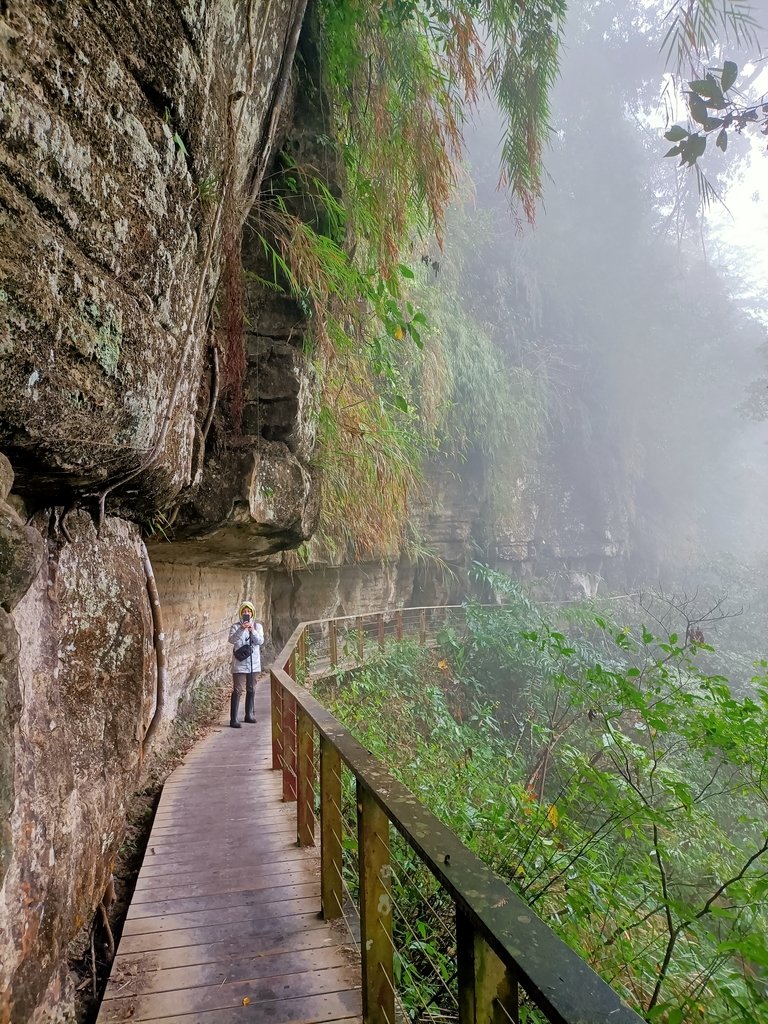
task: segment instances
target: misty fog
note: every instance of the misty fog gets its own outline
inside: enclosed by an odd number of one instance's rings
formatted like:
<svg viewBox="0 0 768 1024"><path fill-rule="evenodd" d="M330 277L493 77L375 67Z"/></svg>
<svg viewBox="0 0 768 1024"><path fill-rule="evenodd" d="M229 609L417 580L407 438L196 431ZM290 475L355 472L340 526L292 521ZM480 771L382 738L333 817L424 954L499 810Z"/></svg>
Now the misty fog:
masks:
<svg viewBox="0 0 768 1024"><path fill-rule="evenodd" d="M664 28L653 4L570 4L560 77L552 97L553 134L545 160L548 181L534 228L509 211L507 198L498 188L500 121L487 106L478 112L467 140L470 165L459 229L448 232L446 263L454 262L464 302L489 329L512 363L544 374L549 397L545 449L554 452L582 493L579 513L616 538L627 575L611 589L635 589L656 585L727 596L734 610L741 607L757 633L766 597L761 578L768 547L765 526L768 490L765 408L766 284L755 228L764 212L761 196L745 197L742 179L764 155L764 140L736 136L726 155L711 149L702 165L724 202L706 208L698 194L695 173L664 158L665 102L670 100L664 57L659 51ZM742 65L753 55L730 48L727 55ZM753 634L754 648L759 651L763 637Z"/></svg>

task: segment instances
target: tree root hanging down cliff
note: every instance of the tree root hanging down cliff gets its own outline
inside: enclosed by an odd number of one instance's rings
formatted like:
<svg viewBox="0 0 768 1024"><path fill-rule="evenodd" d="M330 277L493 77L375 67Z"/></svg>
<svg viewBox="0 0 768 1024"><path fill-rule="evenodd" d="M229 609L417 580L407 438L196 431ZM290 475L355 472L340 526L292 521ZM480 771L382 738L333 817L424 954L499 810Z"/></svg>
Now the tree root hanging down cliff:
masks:
<svg viewBox="0 0 768 1024"><path fill-rule="evenodd" d="M200 313L224 210L233 190L234 161L229 159L223 177L221 193L208 237L199 280L184 337L180 367L189 362L195 338L195 330ZM281 67L280 76L257 169L251 183L251 196L257 196L266 170L265 149L268 155L271 150L277 123L285 97L300 30L308 0L299 0ZM105 513L106 499L110 494L150 468L160 454L168 434L183 380L183 374L179 371L166 408L158 434L145 458L136 467L101 490L90 495L97 498L97 534L101 534ZM261 32L255 49L252 43L252 27L253 3L249 4L248 17L249 59L247 91L233 93L229 102L240 102L233 136L238 137L243 121L247 97L253 94L256 65L262 49L274 1L268 0L263 14ZM254 202L252 197L245 214Z"/></svg>
<svg viewBox="0 0 768 1024"><path fill-rule="evenodd" d="M114 958L115 952L115 944L114 937L109 918L110 909L115 900L115 891L114 878L111 873L105 892L97 908L97 913L106 938L107 952L110 961Z"/></svg>
<svg viewBox="0 0 768 1024"><path fill-rule="evenodd" d="M279 120L284 104L299 38L307 7L307 0L298 0L286 46L284 50L280 74L267 127L262 140L259 160L251 182L250 194L244 214L246 217L258 199L269 162Z"/></svg>
<svg viewBox="0 0 768 1024"><path fill-rule="evenodd" d="M220 384L219 355L218 348L215 344L212 347L211 384L209 405L205 419L202 428L202 446L204 452L208 436L215 412L218 399Z"/></svg>
<svg viewBox="0 0 768 1024"><path fill-rule="evenodd" d="M165 700L167 688L167 663L161 607L153 570L146 546L142 540L142 559L146 577L146 583L150 604L153 622L154 645L156 656L156 692L155 711L143 738L141 752L143 757L158 729L165 706Z"/></svg>
<svg viewBox="0 0 768 1024"><path fill-rule="evenodd" d="M172 527L189 492L197 485L202 474L208 435L211 427L218 402L221 378L218 346L215 342L211 347L212 358L211 363L211 372L210 395L207 412L202 427L199 431L199 445L196 457L193 461L190 485L181 491L168 515L167 523L168 527Z"/></svg>

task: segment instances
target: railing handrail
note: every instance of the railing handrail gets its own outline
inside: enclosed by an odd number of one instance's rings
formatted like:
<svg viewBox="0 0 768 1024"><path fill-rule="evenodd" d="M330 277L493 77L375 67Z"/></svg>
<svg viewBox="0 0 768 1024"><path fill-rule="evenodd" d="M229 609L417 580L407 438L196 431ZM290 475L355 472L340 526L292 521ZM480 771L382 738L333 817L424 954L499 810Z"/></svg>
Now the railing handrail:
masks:
<svg viewBox="0 0 768 1024"><path fill-rule="evenodd" d="M328 617L300 622L276 659L278 662L284 653L290 654L289 648L293 637L308 627L330 623L337 623L345 621L355 622L360 619L382 616L390 618L399 613L445 611L461 611L467 608L467 603L433 606L402 606L351 615L332 617ZM472 606L487 609L494 609L503 610L506 606L497 604L472 602Z"/></svg>
<svg viewBox="0 0 768 1024"><path fill-rule="evenodd" d="M289 674L310 625L348 621L359 628L361 618L388 616L397 611L444 612L465 609L465 604L388 610L359 616L344 616L299 623L277 658L271 671L274 700L276 683L317 729L322 740L331 745L362 786L448 892L479 935L500 960L516 984L520 985L551 1021L557 1024L640 1024L642 1018L623 1001L617 993L528 906L523 899L389 772L386 766L368 750L306 689Z"/></svg>

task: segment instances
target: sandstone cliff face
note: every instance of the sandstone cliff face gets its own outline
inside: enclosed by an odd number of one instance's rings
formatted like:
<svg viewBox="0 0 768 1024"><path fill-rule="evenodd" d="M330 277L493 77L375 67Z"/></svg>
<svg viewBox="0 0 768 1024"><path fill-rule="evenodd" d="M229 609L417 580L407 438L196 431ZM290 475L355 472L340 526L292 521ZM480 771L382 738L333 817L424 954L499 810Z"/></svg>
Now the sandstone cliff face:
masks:
<svg viewBox="0 0 768 1024"><path fill-rule="evenodd" d="M126 802L141 775L140 745L154 708L156 667L139 531L127 518L154 520L192 483L201 460L200 433L209 368L209 314L228 232L238 231L276 89L293 10L289 0L212 0L208 4L139 0L123 3L22 1L0 8L0 446L11 460L0 463L0 1021L48 1020L66 1011L64 957L68 941L89 922L104 891L123 827ZM267 611L266 588L238 567L220 570L158 562L156 574L166 609L170 683L158 741L194 686L218 684L227 677L226 627L246 593ZM278 537L264 547L297 542L311 528L312 488L304 464L309 449L288 431L285 436L244 438L230 485L243 496L247 515ZM97 507L90 494L143 466L159 437L163 440L153 461L110 500L100 537L90 517ZM264 366L273 361L281 339L273 338ZM62 515L73 498L85 509Z"/></svg>
<svg viewBox="0 0 768 1024"><path fill-rule="evenodd" d="M52 499L114 479L136 467L157 439L176 381L181 380L166 441L155 465L132 483L121 504L133 509L166 503L189 481L194 433L193 424L210 302L217 277L221 237L212 237L218 200L226 180L238 214L254 165L279 68L290 15L288 0L272 2L267 23L259 15L264 5L225 0L204 4L140 0L124 3L26 2L7 5L0 19L0 341L1 444L15 466L19 491L37 498L44 483Z"/></svg>
<svg viewBox="0 0 768 1024"><path fill-rule="evenodd" d="M27 1020L52 979L57 984L57 970L69 939L88 921L106 885L123 828L126 801L138 780L139 742L153 698L151 627L136 527L111 519L99 540L88 515L72 516L70 544L48 536L45 562L13 613L16 657L2 661L5 692L19 694L13 730L4 731L0 746L13 749L14 767L11 784L10 849L0 905L0 960L6 973L3 1013L12 1020ZM48 516L36 520L35 526L47 532Z"/></svg>

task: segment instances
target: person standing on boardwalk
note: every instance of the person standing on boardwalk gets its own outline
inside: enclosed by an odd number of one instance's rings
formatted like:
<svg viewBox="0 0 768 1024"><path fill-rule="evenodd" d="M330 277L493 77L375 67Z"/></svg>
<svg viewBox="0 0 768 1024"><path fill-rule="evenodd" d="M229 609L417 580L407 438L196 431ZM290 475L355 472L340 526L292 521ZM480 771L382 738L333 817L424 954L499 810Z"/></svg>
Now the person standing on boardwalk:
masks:
<svg viewBox="0 0 768 1024"><path fill-rule="evenodd" d="M255 621L255 609L252 603L246 601L239 608L239 621L231 626L229 632L229 643L233 645L232 667L233 683L230 706L230 728L241 728L238 718L240 697L245 686L246 693L244 722L255 723L254 710L256 677L261 670L260 648L264 643L264 631L261 623Z"/></svg>

